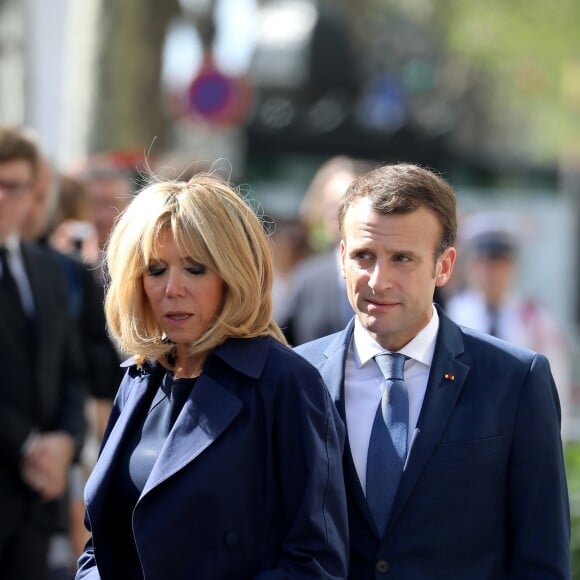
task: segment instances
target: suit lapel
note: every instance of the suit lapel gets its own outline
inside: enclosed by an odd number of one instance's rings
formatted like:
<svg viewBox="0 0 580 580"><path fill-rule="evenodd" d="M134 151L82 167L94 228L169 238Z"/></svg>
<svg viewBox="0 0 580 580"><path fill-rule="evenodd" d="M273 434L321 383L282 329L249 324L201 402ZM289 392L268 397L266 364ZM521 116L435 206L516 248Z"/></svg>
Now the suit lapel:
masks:
<svg viewBox="0 0 580 580"><path fill-rule="evenodd" d="M377 530L363 489L355 467L350 448L347 435L346 439L343 465L346 489L356 507L360 512L374 534L380 539L380 535Z"/></svg>
<svg viewBox="0 0 580 580"><path fill-rule="evenodd" d="M23 264L32 296L34 307L34 318L32 324L32 335L29 355L34 361L35 372L37 379L35 384L43 384L42 372L50 362L50 358L53 354L53 337L49 331L52 325L65 324L67 323L57 317L62 314L62 310L54 305L54 290L51 280L55 280L47 271L47 257L39 252L45 252L23 241L20 246ZM52 394L44 389L36 389L37 405L40 409L45 408L48 399ZM52 268L52 260L48 266ZM47 285L51 289L47 292Z"/></svg>
<svg viewBox="0 0 580 580"><path fill-rule="evenodd" d="M51 355L50 332L51 325L63 324L63 320L54 317L63 313L60 309L55 310L54 289L47 291L47 282L54 281L54 276L48 277L47 261L51 269L57 264L52 255L48 255L49 251L42 248L37 248L26 243L21 243L21 249L23 261L30 288L34 305L34 336L35 354L39 362L38 367L43 369L43 361ZM60 276L64 279L65 273L63 268ZM66 287L63 283L62 292L66 292ZM60 299L66 300L66 296Z"/></svg>
<svg viewBox="0 0 580 580"><path fill-rule="evenodd" d="M348 433L348 426L346 418L344 378L344 373L348 351L354 328L354 317L343 332L339 333L324 351L325 361L319 369L330 393L337 407L340 416L347 427L343 465L346 487L352 500L374 533L378 536L370 510L355 467L350 448Z"/></svg>
<svg viewBox="0 0 580 580"><path fill-rule="evenodd" d="M463 342L459 328L439 311L440 323L439 334L430 373L425 397L417 425L420 430L413 444L405 471L402 476L387 531L400 515L427 463L431 458L454 411L457 400L467 377L470 368L456 358L463 352Z"/></svg>
<svg viewBox="0 0 580 580"><path fill-rule="evenodd" d="M162 448L144 488L141 498L155 487L192 461L215 441L233 421L242 408L242 401L210 377L202 374L199 379Z"/></svg>
<svg viewBox="0 0 580 580"><path fill-rule="evenodd" d="M345 419L344 398L344 371L347 354L354 327L354 318L345 329L336 335L334 339L330 342L324 351L324 357L320 366L319 370L324 379L325 384L333 400L336 404L343 420Z"/></svg>

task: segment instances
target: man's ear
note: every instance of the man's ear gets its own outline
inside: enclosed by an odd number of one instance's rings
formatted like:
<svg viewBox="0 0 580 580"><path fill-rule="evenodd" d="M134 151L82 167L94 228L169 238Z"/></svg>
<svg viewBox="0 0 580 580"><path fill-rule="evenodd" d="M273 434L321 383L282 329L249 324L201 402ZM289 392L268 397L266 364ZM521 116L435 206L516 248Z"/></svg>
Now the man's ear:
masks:
<svg viewBox="0 0 580 580"><path fill-rule="evenodd" d="M340 247L340 264L342 277L345 278L345 270L344 265L346 253L346 246L344 240L342 240L341 239L339 249Z"/></svg>
<svg viewBox="0 0 580 580"><path fill-rule="evenodd" d="M435 282L436 286L442 286L446 284L452 275L456 259L456 249L453 247L448 247L437 260Z"/></svg>

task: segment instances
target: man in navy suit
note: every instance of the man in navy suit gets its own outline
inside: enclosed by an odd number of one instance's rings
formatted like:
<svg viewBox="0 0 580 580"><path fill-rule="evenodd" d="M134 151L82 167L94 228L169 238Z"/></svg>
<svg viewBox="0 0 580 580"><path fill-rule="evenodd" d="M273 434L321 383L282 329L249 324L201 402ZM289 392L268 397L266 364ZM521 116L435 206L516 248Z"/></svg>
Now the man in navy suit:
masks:
<svg viewBox="0 0 580 580"><path fill-rule="evenodd" d="M20 236L20 229L32 203L32 194L38 177L39 157L36 143L23 130L0 127L0 366L2 370L0 386L0 577L4 580L42 580L47 574L47 553L51 533L61 527L70 466L82 444L84 433L85 374L76 326L70 312L64 270L53 254L35 244L23 241Z"/></svg>
<svg viewBox="0 0 580 580"><path fill-rule="evenodd" d="M455 324L433 302L434 290L450 280L456 257L456 198L449 184L431 171L409 164L380 167L356 179L345 194L339 213L342 271L355 316L344 330L298 347L297 351L318 367L348 428L344 464L350 523L350 579L355 580L379 579L406 580L435 580L570 579L570 530L569 509L560 431L560 405L549 365L544 356ZM374 356L384 352L405 354L404 385L409 408L405 412L406 445L401 461L401 473L385 523L379 526L367 498L367 492L376 493L376 469L368 471L367 451L374 437L373 422L384 391L390 393ZM383 404L394 414L394 400ZM397 468L393 460L382 472Z"/></svg>

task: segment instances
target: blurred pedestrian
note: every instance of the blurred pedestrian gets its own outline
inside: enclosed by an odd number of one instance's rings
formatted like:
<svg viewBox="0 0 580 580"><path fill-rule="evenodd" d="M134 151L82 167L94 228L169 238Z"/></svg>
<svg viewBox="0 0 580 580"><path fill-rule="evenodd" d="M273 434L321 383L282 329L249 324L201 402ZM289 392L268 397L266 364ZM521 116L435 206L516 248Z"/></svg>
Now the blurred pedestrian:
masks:
<svg viewBox="0 0 580 580"><path fill-rule="evenodd" d="M84 249L84 256L87 263L100 264L102 258L101 254L106 244L113 226L117 218L132 198L135 187L132 173L127 168L117 166L114 162L107 160L98 160L93 162L89 160L86 167L78 173L78 177L83 183L87 191L89 203L89 220L96 230L97 242L96 247L97 253L92 256L89 252L93 245Z"/></svg>
<svg viewBox="0 0 580 580"><path fill-rule="evenodd" d="M21 233L34 201L33 195L39 174L40 156L35 140L20 128L0 128L0 284L0 365L4 372L0 386L0 542L0 577L4 580L38 580L46 578L48 570L47 555L51 534L67 525L62 516L66 511L66 494L70 466L82 445L84 433L85 378L76 325L69 309L67 286L61 265L53 254L37 244L21 240Z"/></svg>
<svg viewBox="0 0 580 580"><path fill-rule="evenodd" d="M353 311L348 301L345 285L340 269L338 219L337 213L341 198L352 180L370 167L369 163L344 156L337 156L326 161L317 171L305 196L300 211L301 219L308 225L311 237L311 245L316 253L300 262L293 275L284 316L280 318L280 324L290 344L297 345L335 331L343 327L353 315Z"/></svg>
<svg viewBox="0 0 580 580"><path fill-rule="evenodd" d="M85 183L77 177L62 172L56 179L57 191L57 197L47 234L49 245L60 252L74 257L87 265L89 269L97 269L100 253L96 228L92 220L91 203Z"/></svg>
<svg viewBox="0 0 580 580"><path fill-rule="evenodd" d="M53 171L54 187L47 182L44 189L51 192L55 199L52 203L38 204L37 207L51 207L51 213L41 220L37 213L36 223L46 223L44 234L40 238L40 242L48 244L63 267L69 295L69 308L80 329L80 344L87 371L87 382L89 389L86 410L89 428L82 452L71 468L69 498L69 529L53 538L50 554L52 580L66 580L74 577L77 561L89 537L84 524L84 509L83 490L88 476L94 465L118 386L124 374L119 354L112 339L107 332L102 291L94 271L98 266L85 262L86 246L92 244L93 248L88 251L89 255L96 255L96 231L90 220L90 201L84 183L76 177Z"/></svg>
<svg viewBox="0 0 580 580"><path fill-rule="evenodd" d="M278 218L273 217L270 225L272 229L270 236L274 276L272 293L273 307L273 319L279 323L287 318L288 302L296 269L301 262L309 255L308 232L306 225L297 217Z"/></svg>
<svg viewBox="0 0 580 580"><path fill-rule="evenodd" d="M339 214L342 269L347 282L348 295L357 316L342 331L295 348L320 370L348 430L344 466L349 507L350 580L392 579L473 580L503 580L519 578L570 579L570 517L561 438L558 394L545 356L454 324L433 302L434 288L448 283L456 261L456 197L449 184L433 172L408 163L381 167L356 179L345 193Z"/></svg>
<svg viewBox="0 0 580 580"><path fill-rule="evenodd" d="M116 224L107 247L107 263L110 280L105 301L108 324L124 350L134 353L116 399L101 454L86 487L87 520L92 537L79 561L78 579L197 578L345 578L347 533L346 508L341 465L344 433L318 372L289 349L271 315L272 266L269 246L262 225L252 210L231 186L213 175L196 175L188 182L159 181L148 186L133 199Z"/></svg>
<svg viewBox="0 0 580 580"><path fill-rule="evenodd" d="M109 401L107 408L102 413L99 420L99 432L102 436L112 401L123 373L120 367L121 360L117 353L113 342L107 333L104 314L103 295L95 276L95 270L98 266L84 259L83 254L86 243L95 244L95 229L89 220L91 216L90 201L84 183L78 179L59 172L51 167L50 173L45 170L44 179L34 186L34 201L25 213L24 225L21 229L22 239L43 245L61 264L68 291L69 310L80 332L80 344L88 371L87 376L90 394L99 401ZM44 159L43 166L49 165Z"/></svg>
<svg viewBox="0 0 580 580"><path fill-rule="evenodd" d="M45 237L49 245L59 253L65 269L69 288L71 309L78 320L81 331L82 344L88 368L90 393L93 401L94 426L98 441L102 438L117 388L124 373L120 366L122 360L114 342L107 332L104 310L102 285L98 282L102 274L95 275L95 271L100 269L100 263L95 264L88 260L86 256L100 256L100 250L97 246L96 228L92 221L92 202L85 183L81 179L65 174L57 175L56 201L53 205L54 209Z"/></svg>
<svg viewBox="0 0 580 580"><path fill-rule="evenodd" d="M523 233L519 230L517 217L506 213L496 212L482 212L465 217L461 233L465 249L464 272L466 287L449 298L446 305L446 312L455 322L544 354L548 358L558 389L562 410L562 435L567 439L572 412L571 397L572 366L571 347L564 331L556 319L540 301L522 291L518 286L519 262Z"/></svg>

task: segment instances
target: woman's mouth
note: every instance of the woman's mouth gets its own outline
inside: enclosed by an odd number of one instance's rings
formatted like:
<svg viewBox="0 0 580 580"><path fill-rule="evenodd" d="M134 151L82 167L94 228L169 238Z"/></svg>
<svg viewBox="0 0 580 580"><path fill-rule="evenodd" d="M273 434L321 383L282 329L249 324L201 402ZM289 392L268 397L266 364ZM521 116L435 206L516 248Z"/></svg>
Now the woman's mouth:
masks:
<svg viewBox="0 0 580 580"><path fill-rule="evenodd" d="M170 312L165 314L165 317L170 320L174 321L178 321L185 320L192 316L191 314L183 312Z"/></svg>

